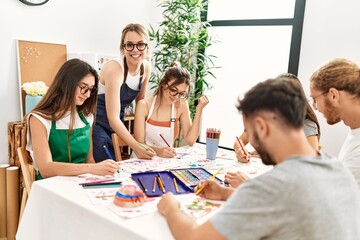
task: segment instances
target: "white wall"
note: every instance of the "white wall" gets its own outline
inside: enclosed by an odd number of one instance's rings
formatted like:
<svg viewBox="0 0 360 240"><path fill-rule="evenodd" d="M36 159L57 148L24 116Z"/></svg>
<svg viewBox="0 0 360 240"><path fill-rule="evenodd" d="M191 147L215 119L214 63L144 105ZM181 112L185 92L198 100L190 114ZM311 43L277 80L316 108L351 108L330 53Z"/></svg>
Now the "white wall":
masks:
<svg viewBox="0 0 360 240"><path fill-rule="evenodd" d="M16 48L15 39L66 44L68 53L98 53L108 55L118 55L118 49L121 32L125 25L132 22L141 23L146 27L157 24L161 18L161 9L157 8L157 2L154 0L134 0L130 1L110 0L51 0L44 5L37 7L31 7L23 4L17 0L1 0L0 17L0 53L1 57L0 64L0 80L1 84L0 91L0 163L8 163L8 155L7 122L9 122L21 120L20 111Z"/></svg>
<svg viewBox="0 0 360 240"><path fill-rule="evenodd" d="M161 18L161 9L157 8L157 0L135 0L131 1L109 0L104 1L98 0L51 0L45 5L38 7L29 7L16 0L1 0L2 5L0 9L0 80L1 84L0 93L0 163L8 162L7 122L20 120L19 86L17 72L15 39L66 44L68 52L75 53L96 53L114 55L118 54L118 48L121 31L126 24L132 22L138 22L147 26L156 24ZM312 73L318 66L335 57L346 57L352 59L360 64L360 15L357 10L360 9L360 1L356 0L308 0L306 6L299 74L305 87L308 88L308 80ZM323 120L323 116L319 115L321 121L322 133L321 141L326 150L333 154L337 154L347 131L343 124L329 127Z"/></svg>
<svg viewBox="0 0 360 240"><path fill-rule="evenodd" d="M307 0L304 22L299 70L299 77L303 82L305 90L309 91L309 80L311 75L318 67L335 58L342 57L355 61L360 66L360 16L359 12L360 6L360 1L356 0L343 0L339 1L331 0ZM321 113L316 111L321 125L321 144L324 148L324 150L332 154L337 155L344 140L349 128L345 126L342 122L332 126L328 125Z"/></svg>

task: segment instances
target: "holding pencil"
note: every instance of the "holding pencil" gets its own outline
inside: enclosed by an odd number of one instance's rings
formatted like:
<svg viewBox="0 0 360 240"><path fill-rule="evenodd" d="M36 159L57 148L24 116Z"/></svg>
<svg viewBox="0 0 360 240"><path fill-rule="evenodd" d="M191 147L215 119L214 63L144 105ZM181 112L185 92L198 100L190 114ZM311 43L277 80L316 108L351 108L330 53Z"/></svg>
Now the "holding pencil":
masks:
<svg viewBox="0 0 360 240"><path fill-rule="evenodd" d="M207 180L211 180L215 179L216 175L220 173L223 169L224 168L220 168L216 173L207 179ZM202 192L205 187L205 185L202 185L200 188L199 187L195 193L197 195Z"/></svg>
<svg viewBox="0 0 360 240"><path fill-rule="evenodd" d="M166 144L166 146L162 146L164 145L160 142L158 142L158 146L154 146L155 151L156 151L158 156L166 158L172 158L176 156L176 152L174 148L172 148L172 142L169 143L168 139L167 141L166 139L162 133L159 133L159 137L162 139L160 140Z"/></svg>
<svg viewBox="0 0 360 240"><path fill-rule="evenodd" d="M239 137L236 136L236 139L240 146L239 150L241 150L241 153L242 151L244 157L242 158L245 158L245 162L249 162L250 157L244 146L244 144ZM235 153L238 154L238 152Z"/></svg>
<svg viewBox="0 0 360 240"><path fill-rule="evenodd" d="M153 152L155 154L157 153L151 148L144 144L140 143L138 143L141 147L148 151Z"/></svg>

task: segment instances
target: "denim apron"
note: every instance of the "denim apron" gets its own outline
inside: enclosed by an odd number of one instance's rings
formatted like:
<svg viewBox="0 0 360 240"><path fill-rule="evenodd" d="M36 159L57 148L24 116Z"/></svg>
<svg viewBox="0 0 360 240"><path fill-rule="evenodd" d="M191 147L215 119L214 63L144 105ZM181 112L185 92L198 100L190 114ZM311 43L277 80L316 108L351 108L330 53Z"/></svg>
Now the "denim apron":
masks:
<svg viewBox="0 0 360 240"><path fill-rule="evenodd" d="M90 125L85 118L81 112L78 112L80 118L85 125L83 128L73 129L69 138L70 143L68 140L68 129L56 129L56 121L52 121L49 137L48 141L53 161L56 162L84 163L87 161L86 160L90 146ZM37 179L42 179L40 172L38 172ZM68 151L68 147L70 147L70 157Z"/></svg>
<svg viewBox="0 0 360 240"><path fill-rule="evenodd" d="M105 153L103 146L105 145L109 151L110 155L114 158L115 155L111 137L111 134L115 132L110 126L107 116L105 98L105 94L98 94L98 101L97 106L96 119L95 124L93 128L92 138L93 146L93 155L96 162L100 162L110 157ZM140 71L140 76L137 90L132 89L127 85L125 75L124 77L124 81L121 86L119 100L121 104L120 115L119 117L122 122L124 121L124 116L125 108L132 102L136 99L139 94L142 87L142 77L144 73L144 67L142 64Z"/></svg>

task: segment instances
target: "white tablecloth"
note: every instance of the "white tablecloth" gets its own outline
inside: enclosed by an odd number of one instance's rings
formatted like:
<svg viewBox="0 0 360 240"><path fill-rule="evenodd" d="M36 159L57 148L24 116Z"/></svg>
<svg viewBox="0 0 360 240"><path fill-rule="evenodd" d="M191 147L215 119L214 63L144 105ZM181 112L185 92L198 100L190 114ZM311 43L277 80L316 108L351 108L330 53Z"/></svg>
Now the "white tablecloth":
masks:
<svg viewBox="0 0 360 240"><path fill-rule="evenodd" d="M106 207L102 205L93 205L82 189L78 184L77 177L56 177L34 182L30 194L17 234L17 240L28 239L28 240L85 239L102 239L107 240L114 239L173 239L166 222L162 216L157 212L129 219L122 218Z"/></svg>
<svg viewBox="0 0 360 240"><path fill-rule="evenodd" d="M121 217L104 204L94 204L79 183L84 180L79 177L54 177L34 182L32 186L25 210L16 235L17 240L41 240L102 239L106 240L117 239L154 239L158 240L165 239L173 239L172 235L164 218L156 211L143 215L129 219ZM174 163L181 163L183 167L188 167L194 165L199 164L213 173L220 168L224 169L223 173L218 175L221 179L226 171L234 171L239 170L253 177L269 170L269 168L262 165L261 160L256 158L248 164L243 164L236 162L234 152L219 149L217 160L210 162L203 159L205 154L204 145L195 144L197 145L191 148L187 147L179 150L181 152L191 153L188 158L168 160L166 165ZM194 198L194 194L185 194L176 196L180 200L183 198ZM132 170L139 166L133 165Z"/></svg>

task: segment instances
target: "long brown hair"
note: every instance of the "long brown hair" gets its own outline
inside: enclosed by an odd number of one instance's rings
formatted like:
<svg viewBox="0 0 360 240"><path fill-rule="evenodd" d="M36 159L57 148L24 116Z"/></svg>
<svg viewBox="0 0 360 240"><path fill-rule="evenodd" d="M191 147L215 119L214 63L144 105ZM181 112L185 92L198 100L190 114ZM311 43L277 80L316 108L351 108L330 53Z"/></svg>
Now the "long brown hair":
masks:
<svg viewBox="0 0 360 240"><path fill-rule="evenodd" d="M90 64L78 59L71 59L63 64L57 73L45 96L33 110L32 112L36 113L49 120L55 121L64 117L66 113L70 110L70 120L69 134L70 134L74 125L75 118L77 111L81 112L84 116L88 116L90 114L95 114L97 101L97 91L99 79L97 72ZM90 95L81 106L76 106L74 99L77 88L80 81L89 74L95 77L95 83L94 87L96 92Z"/></svg>
<svg viewBox="0 0 360 240"><path fill-rule="evenodd" d="M307 101L306 106L306 114L305 119L308 119L312 121L317 125L318 133L318 139L320 139L320 126L316 115L313 109L309 103ZM280 74L277 78L285 78L290 80L294 80L298 81L301 86L301 82L297 76L291 73L282 73L284 74ZM306 99L306 96L304 91L302 87L301 87L301 91L304 98Z"/></svg>

